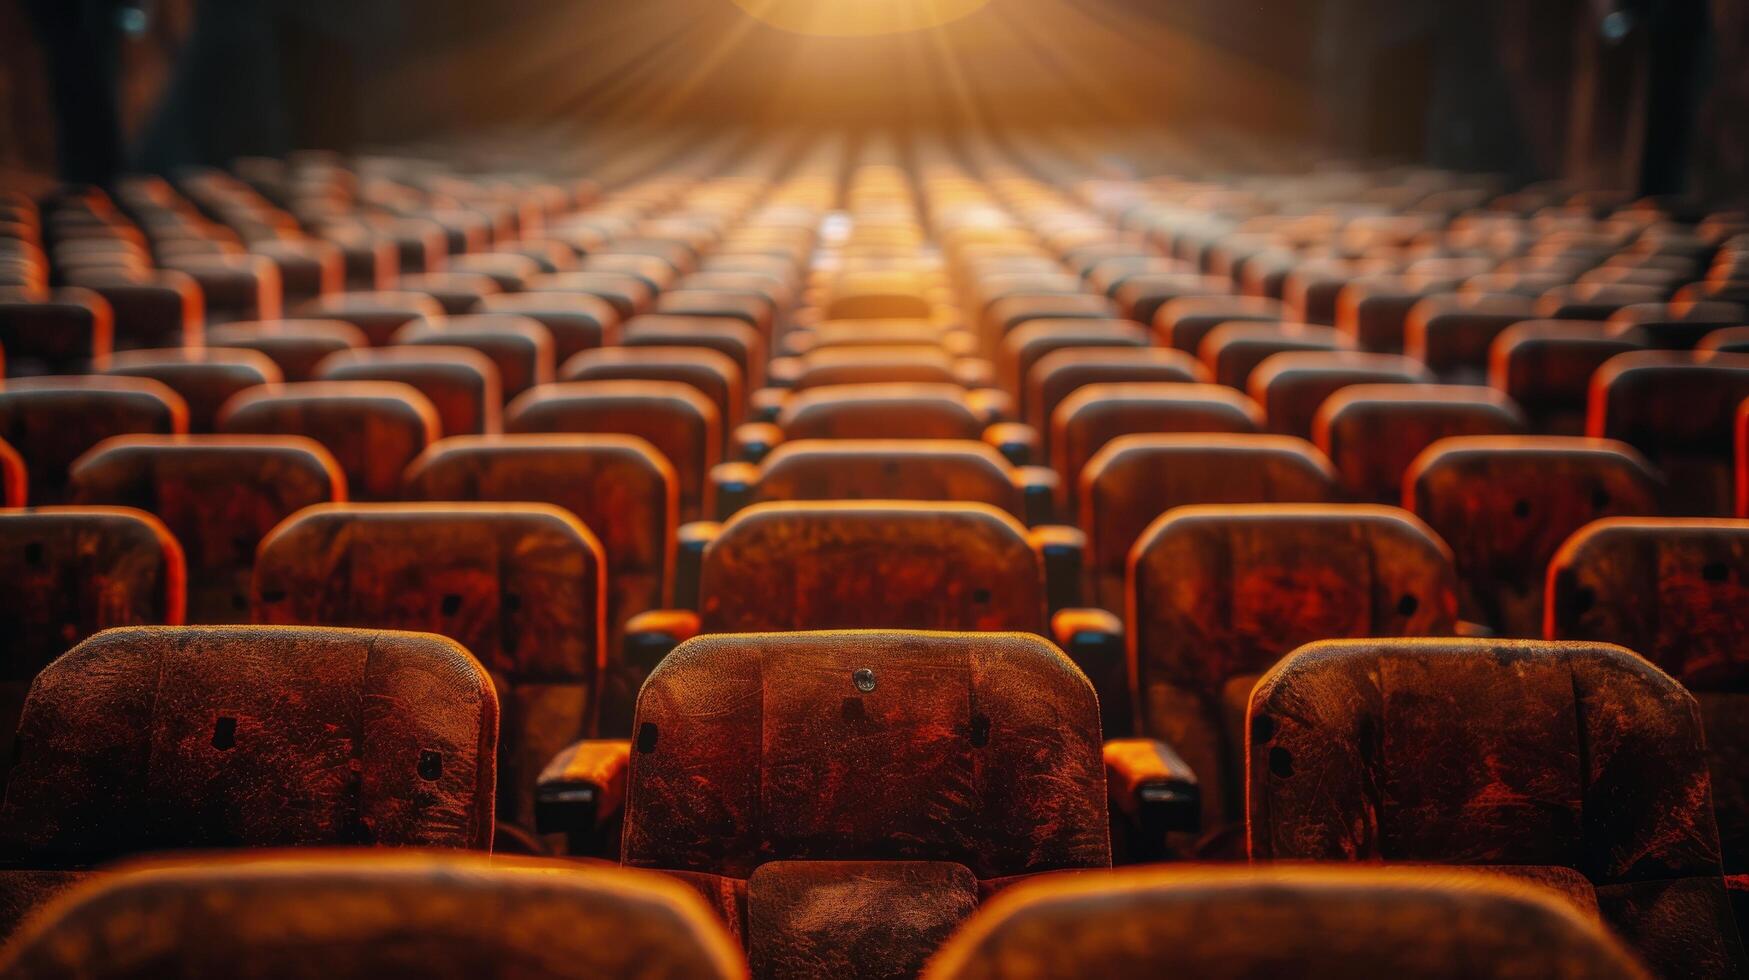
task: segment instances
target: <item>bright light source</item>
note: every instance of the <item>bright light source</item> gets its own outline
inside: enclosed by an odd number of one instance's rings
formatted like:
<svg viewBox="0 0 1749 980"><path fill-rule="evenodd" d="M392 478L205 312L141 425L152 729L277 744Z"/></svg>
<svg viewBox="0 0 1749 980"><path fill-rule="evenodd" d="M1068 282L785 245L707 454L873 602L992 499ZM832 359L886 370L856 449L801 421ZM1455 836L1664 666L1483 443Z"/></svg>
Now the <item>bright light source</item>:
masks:
<svg viewBox="0 0 1749 980"><path fill-rule="evenodd" d="M733 0L737 5L756 18L778 28L802 34L836 36L860 36L899 33L937 26L965 16L988 4L991 0Z"/></svg>

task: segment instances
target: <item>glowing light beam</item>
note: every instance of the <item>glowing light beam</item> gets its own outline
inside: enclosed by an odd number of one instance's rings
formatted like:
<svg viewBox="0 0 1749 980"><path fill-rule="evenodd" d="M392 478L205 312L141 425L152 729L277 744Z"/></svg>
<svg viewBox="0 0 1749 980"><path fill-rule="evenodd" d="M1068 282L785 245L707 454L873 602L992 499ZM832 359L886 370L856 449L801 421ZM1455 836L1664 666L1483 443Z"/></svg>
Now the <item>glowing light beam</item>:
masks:
<svg viewBox="0 0 1749 980"><path fill-rule="evenodd" d="M777 28L801 34L824 36L864 36L903 33L938 26L964 17L987 5L992 0L732 0L735 4L755 18Z"/></svg>

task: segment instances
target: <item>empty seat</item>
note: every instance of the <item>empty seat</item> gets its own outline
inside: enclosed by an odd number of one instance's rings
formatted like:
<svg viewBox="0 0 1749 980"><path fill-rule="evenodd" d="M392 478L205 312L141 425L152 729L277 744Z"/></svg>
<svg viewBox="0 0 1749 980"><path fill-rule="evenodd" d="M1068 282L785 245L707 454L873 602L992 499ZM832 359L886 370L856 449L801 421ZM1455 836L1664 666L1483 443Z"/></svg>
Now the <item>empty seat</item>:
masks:
<svg viewBox="0 0 1749 980"><path fill-rule="evenodd" d="M397 497L404 468L440 435L439 418L431 402L411 386L395 382L347 381L318 381L252 389L235 396L221 412L218 431L233 434L301 435L313 439L330 452L344 473L350 499L389 500Z"/></svg>
<svg viewBox="0 0 1749 980"><path fill-rule="evenodd" d="M147 378L161 383L181 396L188 412L188 432L209 433L214 430L220 409L234 394L256 386L281 383L281 372L269 357L253 350L216 347L122 351L113 356L106 373L113 376Z"/></svg>
<svg viewBox="0 0 1749 980"><path fill-rule="evenodd" d="M529 292L571 293L598 298L611 305L622 321L648 311L654 300L655 290L638 277L625 274L601 271L567 271L537 277L529 283Z"/></svg>
<svg viewBox="0 0 1749 980"><path fill-rule="evenodd" d="M609 332L617 328L621 318L612 305L605 300L591 295L555 292L499 294L485 297L474 310L479 313L526 316L542 324L552 337L554 364L561 365L580 352L601 347Z"/></svg>
<svg viewBox="0 0 1749 980"><path fill-rule="evenodd" d="M426 297L436 302L444 315L462 315L473 309L486 297L502 291L492 276L477 273L445 271L403 275L395 283L398 291Z"/></svg>
<svg viewBox="0 0 1749 980"><path fill-rule="evenodd" d="M249 588L257 545L279 522L307 505L346 500L346 482L331 454L313 440L290 436L134 436L108 438L73 464L71 477L74 499L80 504L126 506L150 513L163 522L180 545L187 565L187 621L194 623L235 623L249 620Z"/></svg>
<svg viewBox="0 0 1749 980"><path fill-rule="evenodd" d="M1089 460L1114 438L1130 434L1209 433L1239 434L1260 432L1263 422L1262 411L1249 398L1226 387L1206 384L1164 383L1120 383L1084 385L1059 404L1051 420L1052 465L1059 475L1064 492L1065 513L1078 513L1075 503L1080 477Z"/></svg>
<svg viewBox="0 0 1749 980"><path fill-rule="evenodd" d="M736 980L746 974L745 962L724 927L691 889L657 874L420 854L315 852L141 862L81 889L28 926L0 967L15 980L38 980L75 975L105 980L144 976L257 976L290 968L287 957L331 980L362 980L407 972L439 980L517 973L525 966L553 979L640 975Z"/></svg>
<svg viewBox="0 0 1749 980"><path fill-rule="evenodd" d="M1749 308L1736 303L1703 301L1635 305L1622 308L1609 319L1611 329L1646 347L1662 349L1686 350L1695 348L1709 333L1719 329L1749 325Z"/></svg>
<svg viewBox="0 0 1749 980"><path fill-rule="evenodd" d="M1004 337L1021 325L1030 321L1062 319L1078 320L1115 318L1119 316L1117 305L1105 297L1082 293L1067 294L1020 294L1000 299L990 305L982 322L982 339L985 349L993 352L999 349ZM1151 322L1132 313L1128 318L1139 323Z"/></svg>
<svg viewBox="0 0 1749 980"><path fill-rule="evenodd" d="M741 372L732 358L715 350L687 347L607 347L583 352L563 363L559 375L561 381L633 380L644 381L672 381L689 385L705 395L717 408L726 433L741 420L744 396Z"/></svg>
<svg viewBox="0 0 1749 980"><path fill-rule="evenodd" d="M1597 921L1595 910L1550 889L1500 875L1454 869L1362 869L1267 867L1251 869L1155 868L1066 876L1018 885L977 915L928 966L927 980L995 980L1019 975L1131 977L1177 975L1229 980L1289 972L1307 978L1407 976L1460 980L1478 975L1639 980L1647 975L1636 959ZM1589 893L1588 883L1575 873L1573 886Z"/></svg>
<svg viewBox="0 0 1749 980"><path fill-rule="evenodd" d="M1248 385L1252 397L1263 409L1269 431L1309 439L1314 436L1315 420L1326 399L1348 386L1366 384L1412 384L1432 382L1433 377L1423 364L1401 355L1342 350L1276 353L1254 369Z"/></svg>
<svg viewBox="0 0 1749 980"><path fill-rule="evenodd" d="M1026 381L1035 365L1054 352L1070 349L1111 348L1148 348L1152 342L1149 333L1138 324L1116 319L1100 320L1050 320L1022 323L1004 338L997 357L998 374L996 380L1000 387L1018 398L1022 417L1031 418Z"/></svg>
<svg viewBox="0 0 1749 980"><path fill-rule="evenodd" d="M1378 353L1397 354L1405 351L1406 324L1413 309L1424 299L1456 288L1458 281L1441 277L1412 274L1363 276L1350 280L1338 294L1335 322L1338 331L1351 338L1360 350Z"/></svg>
<svg viewBox="0 0 1749 980"><path fill-rule="evenodd" d="M719 351L734 360L750 391L763 386L766 356L764 342L753 328L737 320L706 317L640 316L626 322L620 330L620 344L629 347L696 347Z"/></svg>
<svg viewBox="0 0 1749 980"><path fill-rule="evenodd" d="M200 288L207 322L216 323L237 320L269 320L281 318L283 308L283 296L278 267L268 258L243 254L215 254L160 257L160 266L181 272L193 278Z"/></svg>
<svg viewBox="0 0 1749 980"><path fill-rule="evenodd" d="M1067 397L1086 385L1103 383L1206 382L1209 376L1195 361L1180 351L1157 348L1096 348L1058 349L1043 355L1026 374L1022 400L1026 407L1025 421L1036 429L1048 444L1050 424L1056 409Z"/></svg>
<svg viewBox="0 0 1749 980"><path fill-rule="evenodd" d="M1233 290L1230 281L1222 278L1183 272L1144 272L1127 277L1112 295L1118 309L1127 317L1140 323L1155 324L1161 310L1175 300L1231 296Z"/></svg>
<svg viewBox="0 0 1749 980"><path fill-rule="evenodd" d="M1248 322L1222 324L1209 332L1200 345L1198 356L1214 382L1243 391L1249 390L1249 380L1255 368L1274 354L1303 351L1332 351L1353 348L1351 339L1332 328L1296 323L1268 324Z"/></svg>
<svg viewBox="0 0 1749 980"><path fill-rule="evenodd" d="M1490 353L1490 384L1515 400L1539 432L1564 435L1584 435L1591 377L1602 364L1617 355L1641 349L1639 344L1623 337L1610 335L1607 325L1601 322L1535 320L1517 324L1498 335Z"/></svg>
<svg viewBox="0 0 1749 980"><path fill-rule="evenodd" d="M887 383L815 387L786 399L775 424L782 439L981 439L998 420L994 403L954 385Z"/></svg>
<svg viewBox="0 0 1749 980"><path fill-rule="evenodd" d="M1657 286L1594 282L1557 287L1548 291L1538 300L1537 311L1541 318L1563 320L1607 320L1625 308L1641 304L1662 303L1669 299L1669 289Z"/></svg>
<svg viewBox="0 0 1749 980"><path fill-rule="evenodd" d="M1486 624L1504 636L1535 638L1543 635L1544 595L1548 564L1570 535L1593 520L1617 516L1646 516L1659 514L1660 478L1636 451L1622 443L1571 437L1479 437L1451 438L1434 444L1413 464L1404 482L1405 506L1427 522L1451 546L1463 589L1465 616Z"/></svg>
<svg viewBox="0 0 1749 980"><path fill-rule="evenodd" d="M0 808L0 831L11 868L0 872L0 904L14 917L95 865L136 853L219 848L364 845L486 849L492 840L494 767L499 711L491 680L464 648L442 637L371 630L257 627L134 628L108 630L81 643L44 669L23 704L18 752Z"/></svg>
<svg viewBox="0 0 1749 980"><path fill-rule="evenodd" d="M658 295L654 309L655 314L733 320L744 323L762 336L769 336L775 311L769 298L753 291L735 290L676 288Z"/></svg>
<svg viewBox="0 0 1749 980"><path fill-rule="evenodd" d="M1340 485L1352 499L1396 505L1404 499L1404 474L1423 449L1449 437L1515 435L1524 432L1527 424L1514 404L1497 390L1480 386L1367 384L1347 386L1326 399L1314 421L1315 441L1335 467Z"/></svg>
<svg viewBox="0 0 1749 980"><path fill-rule="evenodd" d="M287 307L298 305L345 288L345 262L343 253L338 247L318 239L269 239L249 244L251 253L267 258L277 267L284 303Z"/></svg>
<svg viewBox="0 0 1749 980"><path fill-rule="evenodd" d="M348 323L336 320L282 320L267 322L239 322L215 327L207 332L207 342L216 347L257 351L268 357L278 367L284 382L300 382L314 380L315 367L329 354L368 346L368 341L362 331Z"/></svg>
<svg viewBox="0 0 1749 980"><path fill-rule="evenodd" d="M1244 707L1255 679L1302 643L1334 637L1447 635L1456 627L1456 579L1447 547L1414 516L1394 508L1359 505L1262 504L1182 507L1160 516L1132 547L1126 599L1137 732L1173 745L1203 782L1203 831L1214 834L1230 833L1243 818ZM1229 852L1235 842L1216 837L1209 843L1216 853Z"/></svg>
<svg viewBox="0 0 1749 980"><path fill-rule="evenodd" d="M1179 299L1169 302L1160 308L1153 322L1154 329L1163 344L1192 354L1196 353L1209 333L1226 323L1281 323L1286 310L1278 300L1243 296L1218 296Z"/></svg>
<svg viewBox="0 0 1749 980"><path fill-rule="evenodd" d="M1749 684L1742 638L1746 626L1745 585L1749 578L1749 521L1622 518L1596 522L1576 532L1553 560L1548 578L1547 638L1618 643L1639 652L1694 694L1705 729L1707 758L1727 875L1749 875L1749 777L1742 763L1749 751L1749 731L1742 708Z"/></svg>
<svg viewBox="0 0 1749 980"><path fill-rule="evenodd" d="M450 637L473 654L491 676L504 707L499 735L497 813L514 828L531 828L534 780L544 763L569 741L594 734L600 670L606 658L604 558L600 543L574 516L548 504L328 504L307 508L280 524L260 545L253 582L252 607L256 621L263 624L356 626L423 631Z"/></svg>
<svg viewBox="0 0 1749 980"><path fill-rule="evenodd" d="M0 349L5 352L7 373L11 376L83 371L104 366L112 350L113 316L109 303L88 290L65 289L57 292L52 299L38 301L0 296Z"/></svg>
<svg viewBox="0 0 1749 980"><path fill-rule="evenodd" d="M1094 605L1121 614L1124 609L1127 562L1133 545L1159 516L1176 507L1199 504L1325 503L1338 500L1335 470L1314 446L1296 438L1270 435L1138 434L1115 437L1091 458L1079 476L1079 526L1089 541L1086 562Z"/></svg>
<svg viewBox="0 0 1749 980"><path fill-rule="evenodd" d="M314 380L324 382L397 382L414 388L429 401L436 411L441 435L472 435L496 433L501 429L501 391L499 369L489 357L474 348L459 346L414 345L343 350L323 360L313 372Z"/></svg>
<svg viewBox="0 0 1749 980"><path fill-rule="evenodd" d="M171 434L187 432L187 408L180 396L159 382L139 377L68 376L13 379L0 386L0 435L24 458L30 483L28 496L33 506L63 503L69 499L69 467L79 456L108 437L127 434Z"/></svg>
<svg viewBox="0 0 1749 980"><path fill-rule="evenodd" d="M436 442L408 467L405 479L406 499L430 501L534 502L552 504L576 516L599 539L605 558L609 642L615 644L630 618L647 610L670 607L673 601L678 495L675 471L658 450L640 438L616 435L527 434L485 438L457 437ZM644 674L611 657L601 681L600 728L605 735L627 735L633 701Z"/></svg>
<svg viewBox="0 0 1749 980"><path fill-rule="evenodd" d="M1093 689L1061 653L1037 636L855 632L696 637L663 660L639 694L636 743L625 782L625 864L667 871L698 890L743 936L756 976L911 976L1000 880L1047 871L1110 866L1110 853L1097 710ZM700 709L704 693L713 704L756 709Z"/></svg>
<svg viewBox="0 0 1749 980"><path fill-rule="evenodd" d="M1389 640L1316 642L1293 653L1260 681L1248 700L1249 844L1253 860L1387 861L1566 868L1581 872L1594 887L1602 916L1660 976L1737 975L1745 966L1720 875L1719 840L1712 815L1699 714L1693 698L1668 676L1628 650L1607 644L1465 639Z"/></svg>
<svg viewBox="0 0 1749 980"><path fill-rule="evenodd" d="M1437 376L1445 380L1470 381L1484 377L1489 367L1491 349L1495 340L1503 331L1517 323L1536 319L1536 303L1529 298L1511 294L1483 293L1450 293L1428 296L1411 309L1406 322L1404 353L1422 362Z"/></svg>
<svg viewBox="0 0 1749 980"><path fill-rule="evenodd" d="M636 436L652 444L674 468L679 487L681 520L696 521L710 512L708 471L719 461L723 441L720 418L713 403L690 385L664 381L606 381L567 382L538 386L516 399L506 410L505 430L514 433L594 433Z"/></svg>
<svg viewBox="0 0 1749 980"><path fill-rule="evenodd" d="M1674 515L1727 515L1733 512L1735 460L1734 427L1737 408L1749 395L1749 356L1716 354L1703 361L1688 353L1645 351L1620 354L1600 367L1593 378L1586 433L1592 437L1617 439L1638 448L1664 472L1667 483L1666 511Z"/></svg>
<svg viewBox="0 0 1749 980"><path fill-rule="evenodd" d="M142 274L124 274L106 270L94 271L68 276L69 283L98 295L109 305L112 315L112 347L116 350L168 348L200 343L205 315L204 301L198 285L184 273L168 270L157 270Z"/></svg>
<svg viewBox="0 0 1749 980"><path fill-rule="evenodd" d="M423 293L404 291L348 292L325 295L306 308L305 316L346 322L363 332L371 345L386 345L397 330L409 323L422 318L429 319L443 316L444 308L436 300Z"/></svg>
<svg viewBox="0 0 1749 980"><path fill-rule="evenodd" d="M538 321L519 315L489 314L471 314L410 323L396 332L391 341L392 345L458 347L476 350L488 357L496 367L502 399L509 400L536 385L553 381L554 358L552 337Z"/></svg>
<svg viewBox="0 0 1749 980"><path fill-rule="evenodd" d="M769 370L769 382L796 391L831 385L899 383L916 384L954 384L964 386L987 385L991 380L988 362L972 358L956 358L937 346L864 346L817 349L798 356L773 361Z"/></svg>

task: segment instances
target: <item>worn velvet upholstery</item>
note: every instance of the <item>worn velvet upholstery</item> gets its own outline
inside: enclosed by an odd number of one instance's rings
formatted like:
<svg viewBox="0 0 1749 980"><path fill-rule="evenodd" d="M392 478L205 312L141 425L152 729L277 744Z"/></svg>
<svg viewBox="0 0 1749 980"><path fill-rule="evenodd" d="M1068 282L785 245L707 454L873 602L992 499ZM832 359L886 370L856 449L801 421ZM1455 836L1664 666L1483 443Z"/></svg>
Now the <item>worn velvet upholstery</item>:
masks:
<svg viewBox="0 0 1749 980"><path fill-rule="evenodd" d="M412 386L396 382L356 381L317 381L251 389L231 399L221 413L218 429L225 434L303 435L323 445L339 464L345 476L351 500L392 500L398 496L403 469L441 434L439 415L430 401Z"/></svg>
<svg viewBox="0 0 1749 980"><path fill-rule="evenodd" d="M71 502L70 467L80 455L111 436L130 434L179 434L188 432L188 409L182 398L165 385L146 378L94 376L19 378L0 384L0 436L23 456L29 480L29 500L34 506L61 504Z"/></svg>

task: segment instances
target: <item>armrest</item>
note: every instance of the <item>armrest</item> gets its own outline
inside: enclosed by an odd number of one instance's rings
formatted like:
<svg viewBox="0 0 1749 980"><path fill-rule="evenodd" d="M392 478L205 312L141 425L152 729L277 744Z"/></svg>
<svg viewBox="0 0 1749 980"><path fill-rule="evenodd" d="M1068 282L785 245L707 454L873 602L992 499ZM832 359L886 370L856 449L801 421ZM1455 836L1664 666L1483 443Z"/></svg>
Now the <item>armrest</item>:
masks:
<svg viewBox="0 0 1749 980"><path fill-rule="evenodd" d="M682 642L698 634L701 628L699 616L692 610L668 609L664 610L649 610L632 616L626 623L623 641L623 657L626 667L640 678L647 675L670 652Z"/></svg>
<svg viewBox="0 0 1749 980"><path fill-rule="evenodd" d="M1016 418L1014 401L1007 393L999 389L987 387L980 387L967 392L966 401L988 426Z"/></svg>
<svg viewBox="0 0 1749 980"><path fill-rule="evenodd" d="M567 839L567 851L572 854L592 854L600 842L601 830L617 818L624 806L627 774L631 746L628 740L585 740L569 746L552 759L538 776L535 792L535 819L537 832L542 834L563 833Z"/></svg>
<svg viewBox="0 0 1749 980"><path fill-rule="evenodd" d="M1173 749L1164 742L1148 739L1124 739L1105 743L1104 754L1110 808L1130 819L1149 835L1174 832L1197 833L1200 829L1200 788L1197 777Z"/></svg>
<svg viewBox="0 0 1749 980"><path fill-rule="evenodd" d="M747 417L748 422L771 423L775 422L790 394L789 389L776 387L763 387L752 392L749 398Z"/></svg>
<svg viewBox="0 0 1749 980"><path fill-rule="evenodd" d="M996 423L986 428L982 435L983 441L996 448L1015 466L1028 466L1039 453L1040 444L1038 434L1031 426L1020 423Z"/></svg>
<svg viewBox="0 0 1749 980"><path fill-rule="evenodd" d="M1014 469L1014 482L1021 495L1026 522L1030 527L1048 524L1052 521L1055 509L1055 499L1059 486L1059 478L1055 471L1047 467L1037 466L1025 466Z"/></svg>
<svg viewBox="0 0 1749 980"><path fill-rule="evenodd" d="M784 441L783 431L774 424L767 422L750 422L738 426L733 430L731 451L739 460L752 463L758 463L774 448Z"/></svg>
<svg viewBox="0 0 1749 980"><path fill-rule="evenodd" d="M1051 613L1081 605L1083 565L1086 548L1086 535L1075 528L1059 525L1045 525L1031 529L1029 537L1033 545L1041 554L1045 570L1047 597Z"/></svg>
<svg viewBox="0 0 1749 980"><path fill-rule="evenodd" d="M739 462L717 464L710 470L708 478L712 485L717 520L724 521L748 504L753 488L758 482L760 475L760 468L754 464Z"/></svg>
<svg viewBox="0 0 1749 980"><path fill-rule="evenodd" d="M1062 609L1051 618L1051 630L1054 641L1082 671L1093 685L1099 702L1103 734L1106 739L1122 738L1133 733L1133 703L1126 640L1122 621L1110 612L1095 608Z"/></svg>
<svg viewBox="0 0 1749 980"><path fill-rule="evenodd" d="M677 550L675 568L675 604L679 609L698 609L703 553L720 532L722 524L711 521L698 521L685 524L678 529L676 537Z"/></svg>

